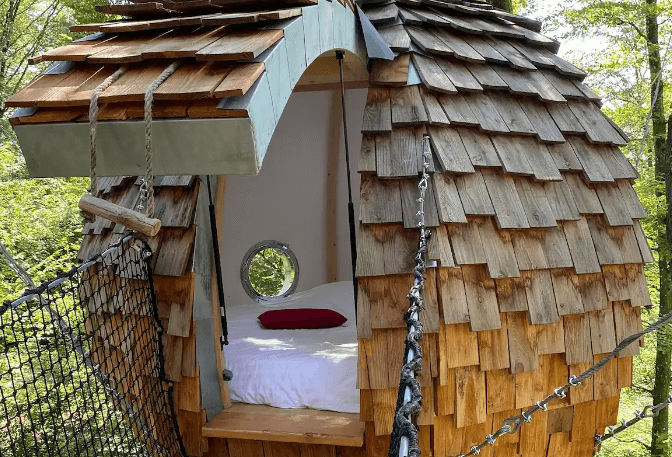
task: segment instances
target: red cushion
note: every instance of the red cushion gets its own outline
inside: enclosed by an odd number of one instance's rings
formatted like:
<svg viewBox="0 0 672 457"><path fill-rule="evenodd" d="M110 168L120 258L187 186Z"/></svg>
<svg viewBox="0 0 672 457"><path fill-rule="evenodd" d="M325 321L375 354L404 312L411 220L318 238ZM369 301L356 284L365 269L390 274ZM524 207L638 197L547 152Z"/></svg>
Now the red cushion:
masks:
<svg viewBox="0 0 672 457"><path fill-rule="evenodd" d="M267 311L258 316L258 318L262 326L268 329L313 329L330 328L339 326L346 322L347 318L335 311L328 309L312 309L283 309Z"/></svg>

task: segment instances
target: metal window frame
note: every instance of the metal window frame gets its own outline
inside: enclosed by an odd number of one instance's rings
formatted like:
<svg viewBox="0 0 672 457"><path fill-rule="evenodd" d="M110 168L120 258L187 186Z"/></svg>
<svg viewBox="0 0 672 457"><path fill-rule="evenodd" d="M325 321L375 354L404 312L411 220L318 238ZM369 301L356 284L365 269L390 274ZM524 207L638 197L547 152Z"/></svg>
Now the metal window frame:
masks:
<svg viewBox="0 0 672 457"><path fill-rule="evenodd" d="M299 264L295 254L290 248L288 244L274 240L264 240L254 245L246 252L241 263L240 272L240 277L243 288L248 295L256 302L271 302L280 300L293 294L298 286L299 276ZM287 284L287 276L283 289L279 295L272 297L263 295L256 291L250 282L249 271L252 260L259 252L269 248L277 250L284 254L294 268L294 277L291 283Z"/></svg>

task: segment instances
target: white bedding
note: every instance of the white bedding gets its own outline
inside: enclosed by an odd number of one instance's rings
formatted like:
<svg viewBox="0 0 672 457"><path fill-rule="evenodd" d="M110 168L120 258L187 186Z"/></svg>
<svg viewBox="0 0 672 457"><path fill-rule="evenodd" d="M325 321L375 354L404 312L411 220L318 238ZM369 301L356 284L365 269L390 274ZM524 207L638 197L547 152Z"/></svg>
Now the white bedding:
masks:
<svg viewBox="0 0 672 457"><path fill-rule="evenodd" d="M356 388L357 356L357 344L352 282L341 282L323 285L307 291L294 294L281 302L226 306L229 332L229 345L225 348L226 366L234 375L229 385L232 400L246 403L265 404L282 408L309 408L354 413L359 412L359 394ZM341 326L329 329L305 330L271 330L262 328L257 317L265 311L286 308L327 308L339 312L349 320Z"/></svg>

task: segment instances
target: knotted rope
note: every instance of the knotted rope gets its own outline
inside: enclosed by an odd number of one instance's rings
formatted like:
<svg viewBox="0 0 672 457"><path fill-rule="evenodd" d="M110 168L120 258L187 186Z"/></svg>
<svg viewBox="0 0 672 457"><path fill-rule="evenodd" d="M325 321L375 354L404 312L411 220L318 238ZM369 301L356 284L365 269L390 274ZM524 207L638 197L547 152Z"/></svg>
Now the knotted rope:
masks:
<svg viewBox="0 0 672 457"><path fill-rule="evenodd" d="M97 166L96 151L96 138L98 121L99 109L98 103L100 95L106 90L126 72L127 68L126 66L121 66L111 75L104 80L99 86L95 88L91 97L89 111L90 133L90 168L91 182L90 193L95 196L98 190L97 185L96 164Z"/></svg>
<svg viewBox="0 0 672 457"><path fill-rule="evenodd" d="M153 165L152 142L152 112L155 92L165 81L169 77L180 67L183 61L174 61L147 87L144 98L145 145L145 160L146 170L144 180L143 187L146 192L146 213L148 217L153 217L155 208L154 195L154 182ZM142 209L142 205L138 204L138 209Z"/></svg>

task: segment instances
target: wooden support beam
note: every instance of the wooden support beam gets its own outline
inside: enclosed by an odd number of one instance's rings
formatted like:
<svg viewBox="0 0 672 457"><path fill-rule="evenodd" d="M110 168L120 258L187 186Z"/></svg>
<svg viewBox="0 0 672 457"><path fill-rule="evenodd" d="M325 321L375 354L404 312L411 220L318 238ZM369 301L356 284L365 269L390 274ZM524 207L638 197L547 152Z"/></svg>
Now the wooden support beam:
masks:
<svg viewBox="0 0 672 457"><path fill-rule="evenodd" d="M152 238L157 235L161 227L161 221L158 219L153 219L133 210L123 207L102 199L93 196L89 194L85 194L80 198L79 207L84 212L95 215L120 224L130 229L141 233Z"/></svg>

